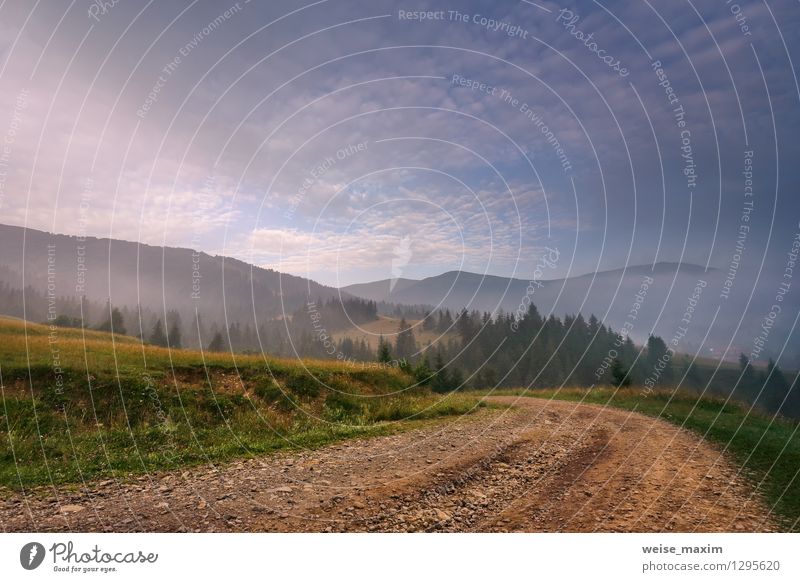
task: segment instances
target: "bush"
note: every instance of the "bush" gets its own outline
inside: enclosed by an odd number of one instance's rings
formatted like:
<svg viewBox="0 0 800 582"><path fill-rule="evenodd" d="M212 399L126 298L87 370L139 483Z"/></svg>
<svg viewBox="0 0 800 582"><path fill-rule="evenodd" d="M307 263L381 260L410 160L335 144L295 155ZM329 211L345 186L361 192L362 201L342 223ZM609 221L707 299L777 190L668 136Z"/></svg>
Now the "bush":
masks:
<svg viewBox="0 0 800 582"><path fill-rule="evenodd" d="M253 390L256 396L265 402L271 404L276 404L280 410L288 412L294 409L295 405L288 396L270 376L266 378L260 378L256 383Z"/></svg>
<svg viewBox="0 0 800 582"><path fill-rule="evenodd" d="M321 386L320 381L315 378L305 371L298 371L290 374L286 381L286 386L288 390L301 397L315 397L319 395L321 390Z"/></svg>
<svg viewBox="0 0 800 582"><path fill-rule="evenodd" d="M325 399L325 410L326 416L329 420L340 421L349 420L354 421L363 414L365 408L361 398L337 392L333 392Z"/></svg>
<svg viewBox="0 0 800 582"><path fill-rule="evenodd" d="M283 398L283 393L281 389L271 377L257 379L254 385L253 391L256 396L267 402L273 402Z"/></svg>

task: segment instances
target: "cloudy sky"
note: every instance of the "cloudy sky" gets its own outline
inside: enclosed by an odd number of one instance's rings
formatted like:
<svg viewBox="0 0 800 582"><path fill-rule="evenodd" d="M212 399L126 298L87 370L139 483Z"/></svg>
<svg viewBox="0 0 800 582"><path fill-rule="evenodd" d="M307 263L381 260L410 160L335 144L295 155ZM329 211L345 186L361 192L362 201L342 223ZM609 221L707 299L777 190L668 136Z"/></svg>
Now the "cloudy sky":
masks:
<svg viewBox="0 0 800 582"><path fill-rule="evenodd" d="M0 222L45 230L196 248L338 285L396 276L421 277L455 269L528 278L547 247L559 249L561 259L548 275L553 277L658 261L685 261L727 269L745 225L745 268L783 270L800 218L800 91L798 87L800 12L797 1L652 0L557 3L548 1L214 1L4 1L0 11Z"/></svg>

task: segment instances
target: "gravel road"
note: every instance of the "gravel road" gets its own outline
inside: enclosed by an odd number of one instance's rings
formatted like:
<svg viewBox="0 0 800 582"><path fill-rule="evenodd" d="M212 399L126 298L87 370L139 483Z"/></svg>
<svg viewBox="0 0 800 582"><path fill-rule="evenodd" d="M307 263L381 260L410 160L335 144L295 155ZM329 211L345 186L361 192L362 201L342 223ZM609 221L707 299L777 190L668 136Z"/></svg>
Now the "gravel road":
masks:
<svg viewBox="0 0 800 582"><path fill-rule="evenodd" d="M725 454L687 430L639 414L598 406L530 398L494 397L487 400L498 405L464 417L441 420L390 436L347 441L312 451L285 453L175 472L148 475L131 480L92 482L85 488L52 487L11 494L0 500L0 528L4 531L281 531L374 531L547 532L778 531L764 503Z"/></svg>

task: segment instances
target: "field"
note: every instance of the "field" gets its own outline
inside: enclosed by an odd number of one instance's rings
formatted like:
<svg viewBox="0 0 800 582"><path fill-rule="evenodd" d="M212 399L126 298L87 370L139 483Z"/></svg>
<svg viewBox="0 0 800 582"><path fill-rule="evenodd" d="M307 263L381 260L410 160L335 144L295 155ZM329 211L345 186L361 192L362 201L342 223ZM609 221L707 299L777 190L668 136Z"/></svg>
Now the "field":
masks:
<svg viewBox="0 0 800 582"><path fill-rule="evenodd" d="M283 449L316 448L340 439L385 435L423 425L437 417L462 415L476 410L487 391L435 396L425 389L410 388L414 381L399 369L372 365L359 366L334 362L285 360L259 357L165 349L143 345L133 338L77 329L56 328L0 317L0 382L2 401L0 421L0 486L16 490L51 484L77 484L92 480L132 477L136 475L270 453ZM597 389L525 390L492 391L493 396L518 395L610 406L661 418L690 430L730 453L747 479L763 493L771 510L788 530L797 530L800 519L800 442L796 423L752 413L735 403L683 393L654 392L645 397L639 389Z"/></svg>
<svg viewBox="0 0 800 582"><path fill-rule="evenodd" d="M54 328L9 318L0 318L0 380L2 403L0 410L0 486L17 489L53 483L78 483L85 480L114 478L293 448L314 448L338 439L385 434L414 426L435 416L467 414L479 405L477 398L459 395L435 396L420 388L408 389L413 380L396 368L363 367L332 362L267 359L261 357L173 350L143 345L134 338L78 329Z"/></svg>
<svg viewBox="0 0 800 582"><path fill-rule="evenodd" d="M365 340L371 350L377 350L381 334L388 341L393 343L398 332L401 319L381 315L374 321L369 322L334 333L333 337L337 340L348 337L354 340ZM410 320L406 322L412 327L416 341L421 347L438 340L447 339L451 334L441 334L435 331L426 331L422 329L421 320Z"/></svg>
<svg viewBox="0 0 800 582"><path fill-rule="evenodd" d="M603 405L629 410L660 418L691 430L729 452L743 469L743 473L763 494L772 510L785 524L788 530L797 531L800 527L800 434L797 423L781 419L776 419L752 412L737 403L726 403L721 399L702 397L682 393L656 392L644 397L642 391L633 388L616 390L608 388L589 390L581 389L539 390L534 391L516 390L495 391L491 394L521 395Z"/></svg>

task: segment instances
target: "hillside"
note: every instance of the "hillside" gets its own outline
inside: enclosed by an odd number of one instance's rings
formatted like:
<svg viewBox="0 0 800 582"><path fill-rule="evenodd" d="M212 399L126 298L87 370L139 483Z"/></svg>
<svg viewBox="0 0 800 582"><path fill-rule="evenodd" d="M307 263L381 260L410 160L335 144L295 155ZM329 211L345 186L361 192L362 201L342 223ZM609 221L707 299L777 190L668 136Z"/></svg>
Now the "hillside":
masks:
<svg viewBox="0 0 800 582"><path fill-rule="evenodd" d="M0 282L20 290L23 284L41 292L52 282L55 297L74 298L85 296L88 300L102 303L109 299L114 306L140 307L162 314L170 310L182 311L186 321L198 310L207 324L229 321L253 322L254 312L260 322L282 316L303 306L309 298L326 300L339 298L339 291L310 280L251 265L230 257L216 256L186 248L159 247L116 239L84 238L50 233L0 224ZM31 313L42 313L43 305L29 305Z"/></svg>
<svg viewBox="0 0 800 582"><path fill-rule="evenodd" d="M88 479L105 479L265 453L281 449L315 447L341 438L386 434L425 418L470 412L476 404L475 398L433 396L426 389L410 388L413 379L394 368L307 360L299 361L167 349L144 345L133 338L98 332L49 327L0 316L0 378L3 406L0 410L0 487L23 488L50 483L73 483Z"/></svg>
<svg viewBox="0 0 800 582"><path fill-rule="evenodd" d="M496 391L432 395L398 369L371 365L210 354L143 345L133 338L98 332L44 326L0 317L0 372L3 406L0 418L0 491L5 489L0 518L11 531L35 528L50 531L310 531L666 531L696 527L703 531L769 531L796 528L800 507L795 472L800 452L795 423L768 418L734 404L683 393L643 393L641 389L547 390L505 392L539 398L498 398ZM694 436L671 425L693 429Z"/></svg>

